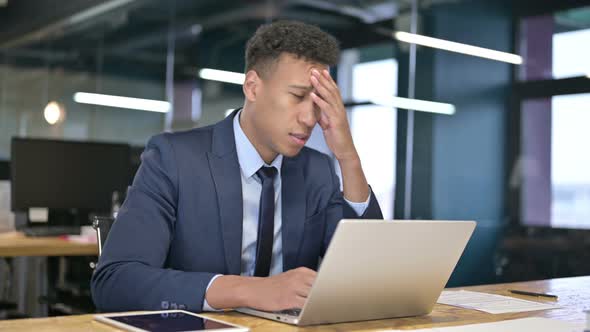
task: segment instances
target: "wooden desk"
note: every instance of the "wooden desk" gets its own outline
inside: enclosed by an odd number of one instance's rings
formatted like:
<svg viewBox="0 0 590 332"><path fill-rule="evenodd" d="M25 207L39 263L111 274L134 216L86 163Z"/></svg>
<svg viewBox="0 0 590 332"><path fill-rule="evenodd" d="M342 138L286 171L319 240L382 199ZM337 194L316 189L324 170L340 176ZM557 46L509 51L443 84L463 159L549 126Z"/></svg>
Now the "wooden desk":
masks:
<svg viewBox="0 0 590 332"><path fill-rule="evenodd" d="M0 257L12 257L12 284L15 289L13 301L17 302L18 311L34 317L40 317L47 316L48 309L47 305L38 301L39 296L48 294L47 256L98 256L98 248L96 243L83 243L70 241L57 237L28 237L18 231L10 233L0 233ZM32 273L38 280L31 286L27 281ZM0 287L4 287L4 280L0 280ZM64 260L60 260L60 267L63 266Z"/></svg>
<svg viewBox="0 0 590 332"><path fill-rule="evenodd" d="M249 316L234 312L210 314L206 315L218 318L248 327L253 331L277 331L281 332L300 331L371 331L389 329L413 329L426 327L460 325L536 316L576 322L585 322L584 310L590 309L590 276L586 277L568 278L538 281L468 287L460 288L465 289L514 296L506 290L513 288L532 291L539 291L557 294L560 298L556 301L547 301L563 306L558 309L522 313L494 315L481 312L437 304L432 313L426 316L328 325L306 327L302 328ZM82 315L47 318L0 321L0 331L118 331L106 325L93 321L93 315ZM518 296L524 299L542 301L537 298Z"/></svg>
<svg viewBox="0 0 590 332"><path fill-rule="evenodd" d="M98 255L97 243L82 243L69 241L56 237L27 237L23 234L18 232L0 233L0 257L33 256L73 256Z"/></svg>

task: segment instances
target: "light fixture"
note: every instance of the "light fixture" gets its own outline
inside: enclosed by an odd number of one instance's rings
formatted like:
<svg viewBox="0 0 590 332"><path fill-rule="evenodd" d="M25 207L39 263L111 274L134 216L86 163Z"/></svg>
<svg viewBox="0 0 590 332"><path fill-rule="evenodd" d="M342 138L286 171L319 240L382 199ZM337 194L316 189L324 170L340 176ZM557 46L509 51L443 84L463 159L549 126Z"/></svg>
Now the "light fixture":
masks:
<svg viewBox="0 0 590 332"><path fill-rule="evenodd" d="M590 73L589 71L586 75L586 77L590 79Z"/></svg>
<svg viewBox="0 0 590 332"><path fill-rule="evenodd" d="M518 55L470 45L425 36L421 35L398 31L392 33L393 37L398 40L404 42L455 52L490 59L515 64L519 65L523 63L522 57Z"/></svg>
<svg viewBox="0 0 590 332"><path fill-rule="evenodd" d="M65 119L65 110L63 106L57 102L56 101L52 101L48 103L44 109L44 117L47 122L51 125L55 125L55 124L63 122Z"/></svg>
<svg viewBox="0 0 590 332"><path fill-rule="evenodd" d="M398 108L417 111L426 112L449 115L453 115L455 112L455 106L451 104L445 103L436 102L392 96L385 97L376 97L369 100L373 103L377 105Z"/></svg>
<svg viewBox="0 0 590 332"><path fill-rule="evenodd" d="M73 97L74 101L78 103L88 104L131 109L155 112L166 113L170 111L171 107L169 102L156 100L136 98L101 94L80 92L76 92Z"/></svg>
<svg viewBox="0 0 590 332"><path fill-rule="evenodd" d="M207 68L203 68L198 71L198 76L203 79L223 82L235 84L243 84L245 79L245 74L236 72L226 71L214 69Z"/></svg>
<svg viewBox="0 0 590 332"><path fill-rule="evenodd" d="M228 117L235 109L227 109L226 111L225 109L224 116L224 117Z"/></svg>
<svg viewBox="0 0 590 332"><path fill-rule="evenodd" d="M195 24L191 26L190 26L189 30L192 35L197 35L201 33L202 31L203 30L201 25L199 24Z"/></svg>

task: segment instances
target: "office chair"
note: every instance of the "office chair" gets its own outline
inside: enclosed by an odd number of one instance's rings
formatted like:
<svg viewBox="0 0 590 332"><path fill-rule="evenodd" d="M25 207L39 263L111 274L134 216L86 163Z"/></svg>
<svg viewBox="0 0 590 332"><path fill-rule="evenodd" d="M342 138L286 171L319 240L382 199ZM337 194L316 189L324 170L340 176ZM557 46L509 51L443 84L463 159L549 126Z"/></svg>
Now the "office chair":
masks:
<svg viewBox="0 0 590 332"><path fill-rule="evenodd" d="M107 237L113 223L114 223L115 219L111 217L95 216L93 219L92 226L96 231L97 238L97 242L99 253L98 257L101 255L103 246L104 246ZM96 267L96 263L92 262L91 261L90 266L93 270Z"/></svg>
<svg viewBox="0 0 590 332"><path fill-rule="evenodd" d="M17 304L13 302L7 301L0 299L0 319L6 318L10 311L15 311L17 308ZM8 267L6 271L0 270L0 280L4 280L0 287L4 288L2 290L2 297L6 296L6 294L10 287L10 268ZM0 263L4 263L2 260ZM6 265L9 266L7 262Z"/></svg>
<svg viewBox="0 0 590 332"><path fill-rule="evenodd" d="M89 265L93 274L97 264L96 260L89 262L82 257L79 257L67 262L70 266L67 270L71 279L66 282L66 268L61 272L53 293L44 299L51 310L59 315L68 314L78 314L89 313L95 311L95 307L92 303L88 280L89 280L88 269L82 266ZM102 255L102 250L109 232L114 221L112 217L96 216L92 216L92 226L96 231L98 251L98 256ZM66 266L66 261L64 257L60 257L60 266Z"/></svg>

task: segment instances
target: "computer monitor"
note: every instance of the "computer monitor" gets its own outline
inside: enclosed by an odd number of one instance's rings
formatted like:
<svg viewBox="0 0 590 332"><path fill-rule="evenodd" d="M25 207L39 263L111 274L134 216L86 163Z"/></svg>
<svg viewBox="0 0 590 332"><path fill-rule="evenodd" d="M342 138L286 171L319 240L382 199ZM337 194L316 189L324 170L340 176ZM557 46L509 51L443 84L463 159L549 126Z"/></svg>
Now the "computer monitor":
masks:
<svg viewBox="0 0 590 332"><path fill-rule="evenodd" d="M10 167L10 162L5 160L0 160L0 181L7 180L11 179L10 178L10 173L9 169Z"/></svg>
<svg viewBox="0 0 590 332"><path fill-rule="evenodd" d="M13 138L11 143L11 162L12 210L16 212L24 212L31 208L45 208L59 210L73 209L96 212L110 212L113 192L117 190L120 195L124 194L130 182L130 146L126 144L120 144L23 138Z"/></svg>

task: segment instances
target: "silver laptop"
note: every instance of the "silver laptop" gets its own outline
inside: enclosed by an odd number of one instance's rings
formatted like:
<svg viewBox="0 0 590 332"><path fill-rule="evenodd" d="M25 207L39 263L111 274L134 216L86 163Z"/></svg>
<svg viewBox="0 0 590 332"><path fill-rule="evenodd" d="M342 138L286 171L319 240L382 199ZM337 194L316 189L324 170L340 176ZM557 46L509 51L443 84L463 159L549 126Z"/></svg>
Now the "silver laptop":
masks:
<svg viewBox="0 0 590 332"><path fill-rule="evenodd" d="M475 228L476 223L472 221L427 221L342 220L338 226L318 272L315 282L302 309L277 312L267 312L246 308L237 309L239 312L301 326L310 325L424 315L431 312Z"/></svg>

